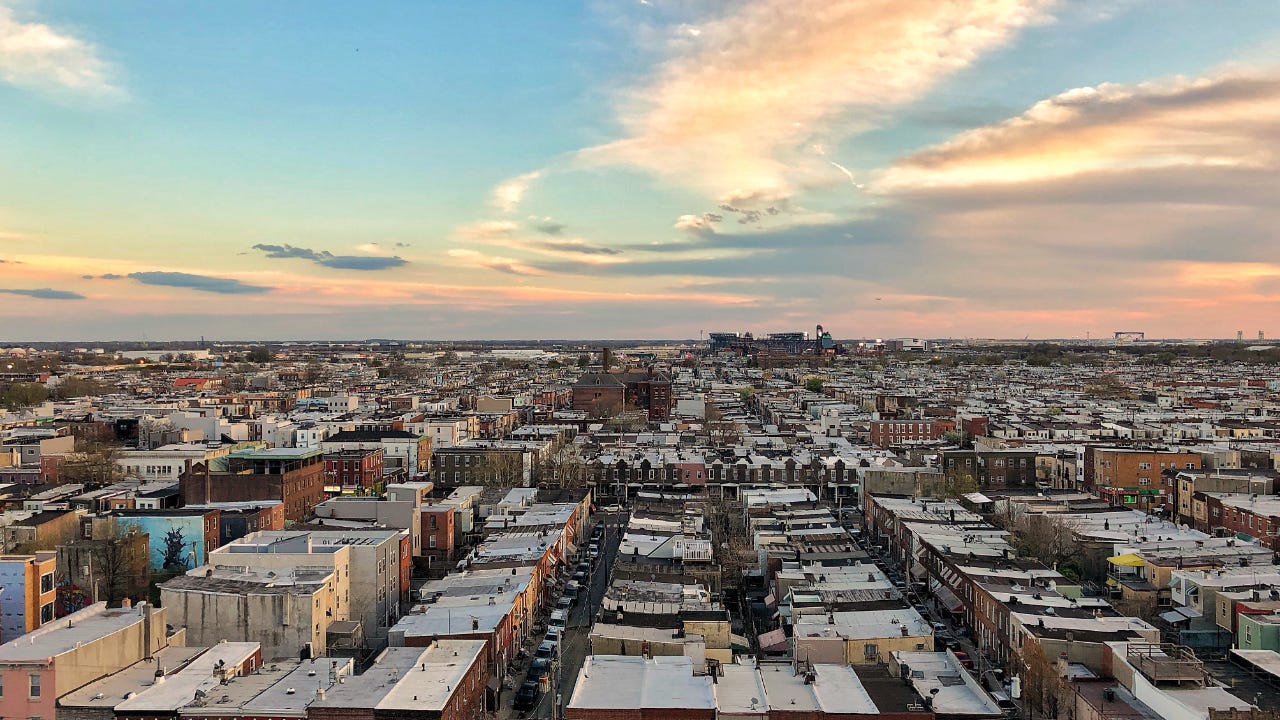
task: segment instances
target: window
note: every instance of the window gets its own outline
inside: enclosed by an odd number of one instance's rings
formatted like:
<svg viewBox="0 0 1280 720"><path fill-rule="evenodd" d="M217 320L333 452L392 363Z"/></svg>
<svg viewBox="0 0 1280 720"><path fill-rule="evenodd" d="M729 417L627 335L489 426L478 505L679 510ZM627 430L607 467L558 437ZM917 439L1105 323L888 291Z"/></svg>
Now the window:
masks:
<svg viewBox="0 0 1280 720"><path fill-rule="evenodd" d="M41 624L44 624L52 622L54 618L54 603L47 603L40 608L40 618Z"/></svg>
<svg viewBox="0 0 1280 720"><path fill-rule="evenodd" d="M42 575L41 574L40 583L41 593L46 593L54 591L54 577L53 573L47 573Z"/></svg>
<svg viewBox="0 0 1280 720"><path fill-rule="evenodd" d="M35 698L41 698L41 676L38 674L29 674L29 697L34 699Z"/></svg>
<svg viewBox="0 0 1280 720"><path fill-rule="evenodd" d="M1151 469L1151 462L1142 462L1137 466L1141 470L1147 470Z"/></svg>
<svg viewBox="0 0 1280 720"><path fill-rule="evenodd" d="M877 658L878 656L878 645L873 643L868 643L864 645L864 657L868 659Z"/></svg>
<svg viewBox="0 0 1280 720"><path fill-rule="evenodd" d="M1150 478L1143 477L1138 479L1138 484L1141 486L1146 486L1150 484Z"/></svg>
<svg viewBox="0 0 1280 720"><path fill-rule="evenodd" d="M1245 643L1252 643L1252 625L1245 625Z"/></svg>

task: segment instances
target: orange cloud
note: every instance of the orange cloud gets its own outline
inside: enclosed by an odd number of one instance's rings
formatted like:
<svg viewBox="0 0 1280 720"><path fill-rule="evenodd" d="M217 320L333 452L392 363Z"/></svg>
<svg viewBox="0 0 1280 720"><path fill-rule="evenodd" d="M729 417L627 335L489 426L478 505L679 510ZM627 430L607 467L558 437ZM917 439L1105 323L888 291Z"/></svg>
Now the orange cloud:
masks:
<svg viewBox="0 0 1280 720"><path fill-rule="evenodd" d="M1131 85L1110 84L1074 89L1037 103L1021 116L993 125L966 132L953 140L902 159L881 175L873 187L879 192L989 184L1011 184L1064 178L1091 172L1146 171L1165 168L1274 169L1277 165L1276 138L1280 136L1280 74L1235 75Z"/></svg>
<svg viewBox="0 0 1280 720"><path fill-rule="evenodd" d="M699 25L696 38L681 32L684 50L662 67L655 81L633 91L625 99L620 117L628 136L579 153L582 162L632 165L695 187L732 204L765 206L791 196L803 144L824 133L838 116L845 128L866 127L882 108L916 99L941 78L973 63L982 53L1007 41L1018 29L1039 18L1049 0L989 0L984 2L931 0L756 0L721 18ZM810 154L809 162L830 175L826 160Z"/></svg>

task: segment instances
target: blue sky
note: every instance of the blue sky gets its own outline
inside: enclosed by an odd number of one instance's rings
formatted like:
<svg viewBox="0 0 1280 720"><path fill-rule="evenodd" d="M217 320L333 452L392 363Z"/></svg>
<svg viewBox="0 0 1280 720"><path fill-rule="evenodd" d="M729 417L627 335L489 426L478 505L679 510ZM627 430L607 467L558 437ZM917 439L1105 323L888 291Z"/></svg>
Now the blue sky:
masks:
<svg viewBox="0 0 1280 720"><path fill-rule="evenodd" d="M1227 336L1267 328L1280 314L1274 187L1280 186L1280 6L1273 2L822 0L628 0L616 2L196 3L113 3L0 0L0 311L12 340L217 337L690 337L715 329L774 331L823 324L840 336L1081 336L1137 327L1164 336Z"/></svg>

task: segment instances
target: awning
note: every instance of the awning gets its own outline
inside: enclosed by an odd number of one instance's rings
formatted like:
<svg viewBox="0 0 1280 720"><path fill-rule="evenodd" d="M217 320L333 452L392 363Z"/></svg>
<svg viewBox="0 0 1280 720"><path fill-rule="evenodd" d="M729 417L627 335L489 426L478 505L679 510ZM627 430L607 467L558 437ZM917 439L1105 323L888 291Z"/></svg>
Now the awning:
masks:
<svg viewBox="0 0 1280 720"><path fill-rule="evenodd" d="M730 634L731 642L731 649L737 650L750 651L751 649L748 638L734 634Z"/></svg>
<svg viewBox="0 0 1280 720"><path fill-rule="evenodd" d="M1133 553L1127 553L1107 558L1108 562L1113 565L1129 567L1141 567L1145 565L1145 561L1138 555Z"/></svg>
<svg viewBox="0 0 1280 720"><path fill-rule="evenodd" d="M911 577L918 579L927 577L927 569L920 563L915 561L910 570Z"/></svg>
<svg viewBox="0 0 1280 720"><path fill-rule="evenodd" d="M956 613L963 609L963 604L960 600L949 588L944 587L940 587L935 590L935 595L938 601L951 613Z"/></svg>
<svg viewBox="0 0 1280 720"><path fill-rule="evenodd" d="M1182 607L1159 614L1160 618L1171 624L1176 624L1181 622L1185 622L1193 618L1202 617L1200 612L1188 607Z"/></svg>
<svg viewBox="0 0 1280 720"><path fill-rule="evenodd" d="M761 650L770 651L781 651L787 649L787 640L783 630L779 629L767 632L758 636L758 642Z"/></svg>
<svg viewBox="0 0 1280 720"><path fill-rule="evenodd" d="M964 499L975 504L984 504L992 502L990 498L979 492L964 494Z"/></svg>

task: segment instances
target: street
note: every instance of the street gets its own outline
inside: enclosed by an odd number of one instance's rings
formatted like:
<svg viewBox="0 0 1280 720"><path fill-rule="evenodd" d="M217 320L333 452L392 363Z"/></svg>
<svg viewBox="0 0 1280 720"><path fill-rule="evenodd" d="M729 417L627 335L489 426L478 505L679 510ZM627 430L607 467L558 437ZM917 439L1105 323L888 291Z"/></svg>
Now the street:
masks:
<svg viewBox="0 0 1280 720"><path fill-rule="evenodd" d="M609 583L609 576L621 539L621 531L618 526L625 527L627 513L597 513L592 521L604 522L604 535L600 543L600 557L593 563L587 586L587 592L571 609L567 627L561 638L558 659L554 670L551 692L541 694L532 711L515 711L513 705L515 692L504 693L499 716L505 718L552 718L556 695L560 696L560 703L567 703L589 650L589 633ZM536 649L541 640L541 636L530 639L526 646L530 653ZM584 539L581 549L584 558L589 541ZM571 571L577 561L568 564Z"/></svg>

